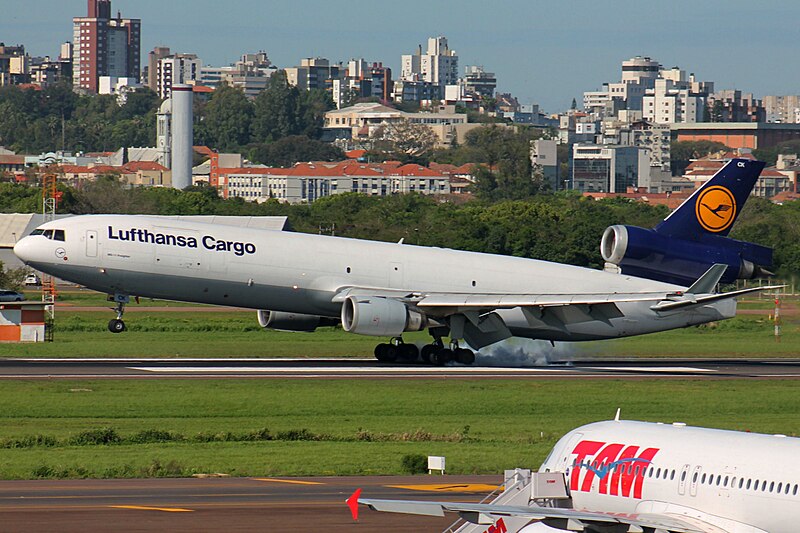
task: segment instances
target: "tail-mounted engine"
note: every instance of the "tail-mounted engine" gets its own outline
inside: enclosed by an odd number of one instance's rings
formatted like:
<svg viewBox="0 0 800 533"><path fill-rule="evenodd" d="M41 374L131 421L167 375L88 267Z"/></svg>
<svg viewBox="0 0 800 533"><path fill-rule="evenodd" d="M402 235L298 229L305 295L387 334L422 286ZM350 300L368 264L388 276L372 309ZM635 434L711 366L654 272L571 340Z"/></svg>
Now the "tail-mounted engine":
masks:
<svg viewBox="0 0 800 533"><path fill-rule="evenodd" d="M731 283L738 279L753 279L772 275L767 269L772 268L772 248L717 235L701 234L696 240L682 239L661 234L653 230L633 226L615 225L607 228L602 237L600 247L602 257L606 262L620 267L623 274L681 285L689 286L714 264L727 264L728 268L721 279L721 283Z"/></svg>

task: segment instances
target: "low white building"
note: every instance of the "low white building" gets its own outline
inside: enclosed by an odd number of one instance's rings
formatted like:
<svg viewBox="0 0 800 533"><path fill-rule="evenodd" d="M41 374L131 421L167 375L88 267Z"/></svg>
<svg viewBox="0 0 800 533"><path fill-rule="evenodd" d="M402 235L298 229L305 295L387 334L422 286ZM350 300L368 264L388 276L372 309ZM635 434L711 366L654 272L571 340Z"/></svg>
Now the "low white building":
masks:
<svg viewBox="0 0 800 533"><path fill-rule="evenodd" d="M378 129L384 126L406 122L425 125L429 127L437 134L441 145L448 145L447 133L451 130L450 126L467 125L467 115L454 112L454 106L444 106L436 112L408 113L377 103L359 103L349 107L326 112L324 128L329 131L338 131L344 134L345 138L365 140L371 138Z"/></svg>
<svg viewBox="0 0 800 533"><path fill-rule="evenodd" d="M346 161L338 163L317 162L297 164L291 168L262 168L220 169L220 179L226 183L227 198L242 198L246 201L263 202L272 199L288 203L310 203L322 197L349 192L355 192L376 196L415 192L423 194L450 194L450 178L446 175L418 165L393 163L372 164Z"/></svg>

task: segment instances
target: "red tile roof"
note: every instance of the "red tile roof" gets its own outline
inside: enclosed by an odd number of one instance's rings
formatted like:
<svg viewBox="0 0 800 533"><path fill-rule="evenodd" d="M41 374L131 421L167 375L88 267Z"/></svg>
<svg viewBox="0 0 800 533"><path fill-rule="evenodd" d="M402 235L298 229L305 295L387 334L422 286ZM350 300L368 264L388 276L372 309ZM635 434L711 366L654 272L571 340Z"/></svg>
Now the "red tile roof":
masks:
<svg viewBox="0 0 800 533"><path fill-rule="evenodd" d="M86 166L70 165L62 165L60 168L63 173L68 174L74 174L89 173L90 169Z"/></svg>
<svg viewBox="0 0 800 533"><path fill-rule="evenodd" d="M397 173L403 176L435 177L443 177L443 174L434 171L428 168L418 165L410 164L406 164L396 169Z"/></svg>
<svg viewBox="0 0 800 533"><path fill-rule="evenodd" d="M90 172L95 174L112 173L119 173L122 167L117 167L106 165L96 165L89 167Z"/></svg>
<svg viewBox="0 0 800 533"><path fill-rule="evenodd" d="M762 170L760 177L768 177L785 178L789 179L787 175L780 172L774 167L769 167Z"/></svg>
<svg viewBox="0 0 800 533"><path fill-rule="evenodd" d="M220 168L217 172L219 176L238 174L252 174L312 177L343 177L347 176L360 177L407 176L438 178L445 178L448 174L438 169L443 165L430 168L415 164L402 165L395 161L380 163L365 163L352 160L337 162L310 162L296 163L292 168L255 168L251 167L239 168ZM456 174L470 174L474 164L467 164L460 167L445 165L452 168Z"/></svg>
<svg viewBox="0 0 800 533"><path fill-rule="evenodd" d="M167 171L168 169L158 163L151 161L133 161L123 165L122 169L129 172L146 171Z"/></svg>
<svg viewBox="0 0 800 533"><path fill-rule="evenodd" d="M362 157L366 154L366 150L358 149L354 150L352 150L345 152L345 154L348 158L353 159L357 159Z"/></svg>
<svg viewBox="0 0 800 533"><path fill-rule="evenodd" d="M772 202L781 204L787 202L800 200L800 194L790 191L785 191L777 194L770 199Z"/></svg>
<svg viewBox="0 0 800 533"><path fill-rule="evenodd" d="M198 153L209 156L209 157L213 155L215 153L213 150L206 146L193 146L193 150Z"/></svg>
<svg viewBox="0 0 800 533"><path fill-rule="evenodd" d="M277 168L251 167L243 167L241 168L219 168L217 171L219 175L286 175L289 173L289 169Z"/></svg>

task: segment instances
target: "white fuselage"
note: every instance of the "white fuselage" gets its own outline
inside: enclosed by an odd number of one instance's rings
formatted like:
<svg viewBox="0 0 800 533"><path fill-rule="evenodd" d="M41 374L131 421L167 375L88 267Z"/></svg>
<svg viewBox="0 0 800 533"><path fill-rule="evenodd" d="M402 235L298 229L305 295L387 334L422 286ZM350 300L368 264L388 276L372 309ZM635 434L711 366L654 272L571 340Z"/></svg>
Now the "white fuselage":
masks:
<svg viewBox="0 0 800 533"><path fill-rule="evenodd" d="M796 438L672 425L624 421L610 421L586 425L567 434L560 440L539 471L565 472L574 508L627 515L654 513L698 520L713 524L731 533L751 533L755 531L790 533L797 531L800 518L800 439Z"/></svg>
<svg viewBox="0 0 800 533"><path fill-rule="evenodd" d="M87 215L46 223L39 229L56 228L63 230L63 242L40 235L27 236L17 243L14 253L34 268L102 292L332 317L340 316L341 303L333 297L346 288L465 294L576 294L653 293L653 301L618 303L622 316L604 320L571 320L567 328L549 328L545 323L532 325L519 308L498 311L514 335L555 340L585 340L609 338L660 331L728 318L735 314L735 300L726 300L684 311L656 313L649 306L683 287L648 280L537 260L436 248L229 226L143 216L107 215Z"/></svg>

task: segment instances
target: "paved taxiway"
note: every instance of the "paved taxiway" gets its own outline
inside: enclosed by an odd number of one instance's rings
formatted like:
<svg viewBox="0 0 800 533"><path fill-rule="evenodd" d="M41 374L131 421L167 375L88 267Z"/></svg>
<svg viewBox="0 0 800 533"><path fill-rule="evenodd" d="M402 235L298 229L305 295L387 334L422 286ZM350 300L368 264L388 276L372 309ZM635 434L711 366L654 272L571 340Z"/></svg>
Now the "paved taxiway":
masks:
<svg viewBox="0 0 800 533"><path fill-rule="evenodd" d="M501 476L394 476L388 477L152 479L118 480L0 481L0 530L33 532L138 531L266 531L274 532L305 531L442 531L458 518L454 515L441 518L378 513L362 507L358 523L354 522L344 501L359 487L363 489L363 496L386 499L400 499L480 501L501 482Z"/></svg>
<svg viewBox="0 0 800 533"><path fill-rule="evenodd" d="M800 378L800 360L776 359L745 360L739 359L670 359L586 360L548 366L514 368L470 366L452 366L438 367L418 365L380 363L372 359L1 359L0 364L0 379L41 378L83 379L106 378L306 378L506 378L547 379L618 378L639 379L644 377L663 376L695 378Z"/></svg>

